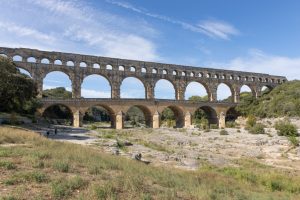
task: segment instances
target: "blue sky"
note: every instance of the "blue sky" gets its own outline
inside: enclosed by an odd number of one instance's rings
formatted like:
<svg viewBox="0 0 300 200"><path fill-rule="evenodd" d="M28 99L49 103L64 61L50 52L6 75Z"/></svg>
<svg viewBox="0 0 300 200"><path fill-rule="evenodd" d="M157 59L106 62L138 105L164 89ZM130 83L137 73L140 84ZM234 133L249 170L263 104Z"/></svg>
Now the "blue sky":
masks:
<svg viewBox="0 0 300 200"><path fill-rule="evenodd" d="M267 73L287 76L290 80L300 78L300 1L294 0L281 1L277 0L225 0L193 0L181 1L177 0L151 1L141 0L137 1L129 0L124 1L112 0L96 0L92 1L84 0L0 0L0 46L37 48L43 50L73 52L86 54L171 63ZM110 88L102 77L88 77L83 84L83 95L87 97L109 96ZM143 96L144 92L141 84L139 85L135 79L129 79L122 85L121 92L123 97ZM46 77L44 88L50 88L56 86L64 86L70 89L70 81L62 81L65 75L54 73ZM172 98L174 94L166 81L161 81L156 92L157 98ZM204 95L205 91L200 85L192 84L187 92L186 97L196 94ZM225 87L221 87L219 96L223 98L230 93Z"/></svg>

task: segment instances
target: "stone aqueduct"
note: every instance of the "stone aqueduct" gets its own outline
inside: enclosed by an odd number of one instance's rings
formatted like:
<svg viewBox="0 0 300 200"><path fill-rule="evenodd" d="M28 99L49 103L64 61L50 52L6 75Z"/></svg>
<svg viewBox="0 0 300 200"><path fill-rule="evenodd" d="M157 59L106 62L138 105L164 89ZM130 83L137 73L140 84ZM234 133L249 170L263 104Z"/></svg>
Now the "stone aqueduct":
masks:
<svg viewBox="0 0 300 200"><path fill-rule="evenodd" d="M49 107L56 104L62 104L69 108L73 114L73 125L76 127L81 127L83 115L90 107L97 105L104 107L110 114L112 122L112 126L118 129L122 129L124 125L124 115L130 107L135 106L139 107L145 115L146 123L149 127L156 128L160 128L160 116L163 110L168 107L172 109L176 117L176 127L189 127L192 123L192 115L197 109L201 108L208 114L210 123L216 123L221 127L225 127L225 120L226 112L231 108L237 105L239 101L240 90L243 85L247 85L251 90L255 98L261 95L263 85L271 89L286 81L286 77L265 74L208 68L195 67L130 60L58 52L52 52L21 48L10 48L0 47L0 55L6 56L14 61L15 64L20 68L28 71L37 84L38 91L40 98L43 90L43 79L49 73L55 71L63 72L68 75L72 83L72 99L42 99L43 106L39 111L40 115ZM90 99L81 97L81 85L85 77L96 74L104 77L109 81L111 88L111 99ZM144 84L145 92L145 99L124 99L120 98L120 87L122 80L128 77L134 77L140 80ZM192 82L199 82L205 87L210 101L204 102L193 102L185 100L184 96L187 85ZM173 84L176 96L176 100L167 100L155 99L154 93L154 89L156 82L164 78ZM217 101L217 86L222 83L226 84L231 89L232 102L221 102Z"/></svg>

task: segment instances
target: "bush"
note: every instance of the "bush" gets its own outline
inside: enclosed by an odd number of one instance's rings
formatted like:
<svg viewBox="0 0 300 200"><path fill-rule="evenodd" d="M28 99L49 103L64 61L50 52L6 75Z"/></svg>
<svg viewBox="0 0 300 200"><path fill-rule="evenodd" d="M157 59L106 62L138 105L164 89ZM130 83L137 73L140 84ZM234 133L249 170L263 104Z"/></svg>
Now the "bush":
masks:
<svg viewBox="0 0 300 200"><path fill-rule="evenodd" d="M277 134L280 136L294 136L294 137L298 136L297 127L288 121L286 120L280 120L275 123L275 129L277 130Z"/></svg>
<svg viewBox="0 0 300 200"><path fill-rule="evenodd" d="M234 121L229 121L227 122L226 123L226 127L229 128L235 128L236 124Z"/></svg>
<svg viewBox="0 0 300 200"><path fill-rule="evenodd" d="M246 127L250 129L250 128L255 126L257 121L255 116L251 115L249 116L248 116L246 124Z"/></svg>
<svg viewBox="0 0 300 200"><path fill-rule="evenodd" d="M216 124L210 124L210 128L213 129L218 129L218 125Z"/></svg>
<svg viewBox="0 0 300 200"><path fill-rule="evenodd" d="M265 134L265 129L264 131L265 126L262 124L258 123L256 124L252 127L249 129L249 132L253 134Z"/></svg>
<svg viewBox="0 0 300 200"><path fill-rule="evenodd" d="M53 168L61 172L67 173L69 170L69 164L65 162L56 162L53 167L55 167Z"/></svg>
<svg viewBox="0 0 300 200"><path fill-rule="evenodd" d="M220 131L220 135L228 135L228 132L227 131L223 129L223 130Z"/></svg>
<svg viewBox="0 0 300 200"><path fill-rule="evenodd" d="M299 146L299 142L297 138L294 136L289 136L288 139L293 146L295 147Z"/></svg>

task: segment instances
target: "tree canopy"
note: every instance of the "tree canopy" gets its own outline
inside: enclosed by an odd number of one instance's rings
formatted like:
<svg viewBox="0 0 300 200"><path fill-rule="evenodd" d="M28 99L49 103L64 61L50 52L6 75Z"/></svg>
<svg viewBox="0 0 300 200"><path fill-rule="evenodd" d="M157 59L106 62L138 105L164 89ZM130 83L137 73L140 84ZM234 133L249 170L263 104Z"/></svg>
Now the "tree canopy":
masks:
<svg viewBox="0 0 300 200"><path fill-rule="evenodd" d="M35 98L37 94L37 89L36 85L32 79L28 76L20 72L20 71L12 61L4 57L0 56L0 112L15 112L19 113L30 114L34 113L36 108L38 104L37 100Z"/></svg>

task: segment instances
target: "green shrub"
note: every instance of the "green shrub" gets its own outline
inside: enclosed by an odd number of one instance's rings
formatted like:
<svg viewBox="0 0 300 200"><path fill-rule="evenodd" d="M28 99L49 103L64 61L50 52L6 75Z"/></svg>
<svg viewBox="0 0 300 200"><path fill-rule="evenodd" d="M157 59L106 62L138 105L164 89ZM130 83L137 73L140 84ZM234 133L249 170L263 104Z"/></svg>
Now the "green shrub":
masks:
<svg viewBox="0 0 300 200"><path fill-rule="evenodd" d="M210 124L210 128L213 129L218 129L218 125L216 124Z"/></svg>
<svg viewBox="0 0 300 200"><path fill-rule="evenodd" d="M233 121L230 121L226 122L226 127L229 128L235 128L236 127L236 123Z"/></svg>
<svg viewBox="0 0 300 200"><path fill-rule="evenodd" d="M257 121L256 117L252 115L248 116L246 123L246 127L250 129L252 127L254 127Z"/></svg>
<svg viewBox="0 0 300 200"><path fill-rule="evenodd" d="M265 129L264 131L265 126L262 124L258 123L256 124L252 127L249 129L249 132L253 134L265 134Z"/></svg>
<svg viewBox="0 0 300 200"><path fill-rule="evenodd" d="M76 177L68 179L60 179L53 182L52 182L51 186L52 192L52 196L56 199L66 199L66 197L70 196L73 191L84 187L89 183L80 177L76 176Z"/></svg>
<svg viewBox="0 0 300 200"><path fill-rule="evenodd" d="M298 136L297 127L291 123L287 120L280 120L275 123L275 129L277 130L277 134L280 136L294 136L294 137Z"/></svg>
<svg viewBox="0 0 300 200"><path fill-rule="evenodd" d="M56 164L55 162L53 166L54 168L55 169L61 172L67 173L69 170L69 164L65 162L56 162Z"/></svg>
<svg viewBox="0 0 300 200"><path fill-rule="evenodd" d="M15 164L9 161L0 161L0 167L4 167L5 169L10 170L16 169L16 168Z"/></svg>
<svg viewBox="0 0 300 200"><path fill-rule="evenodd" d="M297 138L294 136L289 136L288 139L293 146L295 147L299 146L299 142Z"/></svg>
<svg viewBox="0 0 300 200"><path fill-rule="evenodd" d="M97 128L97 126L93 124L93 125L90 126L90 130L96 130Z"/></svg>
<svg viewBox="0 0 300 200"><path fill-rule="evenodd" d="M220 131L220 135L228 135L228 132L227 131L223 129L223 130Z"/></svg>

